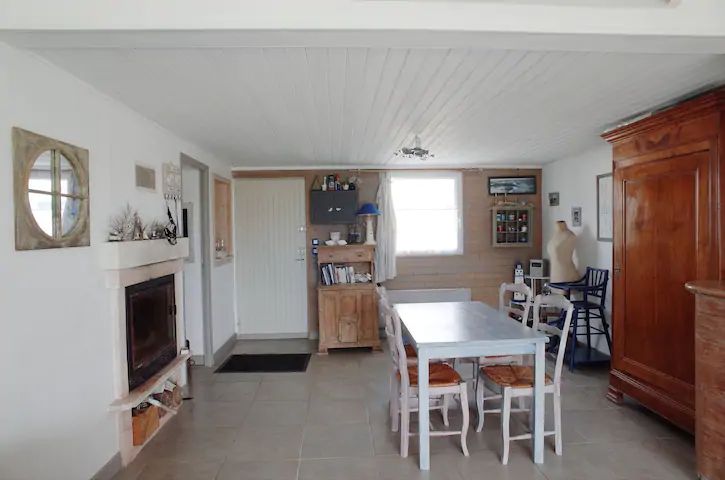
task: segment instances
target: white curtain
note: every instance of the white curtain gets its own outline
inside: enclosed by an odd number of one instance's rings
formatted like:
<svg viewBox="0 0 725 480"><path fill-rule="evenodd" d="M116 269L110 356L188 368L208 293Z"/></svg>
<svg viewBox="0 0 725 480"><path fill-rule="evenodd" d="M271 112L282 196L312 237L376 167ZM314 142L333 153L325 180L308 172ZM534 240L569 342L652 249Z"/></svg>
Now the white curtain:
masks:
<svg viewBox="0 0 725 480"><path fill-rule="evenodd" d="M376 269L374 282L378 283L395 278L397 274L396 267L396 219L393 204L391 187L392 177L389 172L381 172L379 175L379 186L376 198L376 202L381 214L377 219L377 224L376 239L377 243L376 250Z"/></svg>

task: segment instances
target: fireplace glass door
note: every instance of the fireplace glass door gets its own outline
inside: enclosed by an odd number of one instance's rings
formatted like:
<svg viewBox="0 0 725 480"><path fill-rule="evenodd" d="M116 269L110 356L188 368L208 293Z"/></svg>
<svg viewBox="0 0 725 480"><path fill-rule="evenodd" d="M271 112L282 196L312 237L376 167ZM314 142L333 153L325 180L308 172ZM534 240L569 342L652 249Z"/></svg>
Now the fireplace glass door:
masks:
<svg viewBox="0 0 725 480"><path fill-rule="evenodd" d="M129 387L132 390L150 378L176 357L176 314L174 276L169 275L126 287L127 354Z"/></svg>

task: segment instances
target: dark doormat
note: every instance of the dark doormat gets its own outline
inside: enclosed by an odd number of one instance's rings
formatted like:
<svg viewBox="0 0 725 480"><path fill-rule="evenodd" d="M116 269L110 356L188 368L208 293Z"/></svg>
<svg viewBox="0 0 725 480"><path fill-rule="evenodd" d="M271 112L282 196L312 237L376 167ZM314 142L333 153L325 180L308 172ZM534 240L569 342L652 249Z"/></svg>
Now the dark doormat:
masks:
<svg viewBox="0 0 725 480"><path fill-rule="evenodd" d="M307 353L302 354L235 354L229 357L216 371L216 373L243 372L305 372L312 354Z"/></svg>

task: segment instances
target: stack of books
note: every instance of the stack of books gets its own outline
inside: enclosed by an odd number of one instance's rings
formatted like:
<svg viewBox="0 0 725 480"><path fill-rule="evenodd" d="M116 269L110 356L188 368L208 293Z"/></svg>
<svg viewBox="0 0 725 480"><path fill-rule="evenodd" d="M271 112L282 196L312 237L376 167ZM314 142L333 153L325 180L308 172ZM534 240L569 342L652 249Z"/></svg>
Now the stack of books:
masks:
<svg viewBox="0 0 725 480"><path fill-rule="evenodd" d="M336 265L332 263L320 264L320 281L322 285L330 285L355 283L355 276L354 267L347 265Z"/></svg>

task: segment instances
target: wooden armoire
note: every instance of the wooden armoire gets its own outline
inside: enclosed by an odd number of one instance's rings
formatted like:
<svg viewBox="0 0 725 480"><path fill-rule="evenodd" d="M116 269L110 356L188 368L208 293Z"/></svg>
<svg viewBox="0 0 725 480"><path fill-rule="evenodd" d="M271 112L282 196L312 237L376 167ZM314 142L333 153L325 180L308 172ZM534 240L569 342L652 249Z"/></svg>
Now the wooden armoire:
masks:
<svg viewBox="0 0 725 480"><path fill-rule="evenodd" d="M695 300L683 287L687 281L721 279L725 271L724 258L725 211L720 208L725 199L725 90L721 88L665 109L648 117L605 133L602 137L612 144L614 180L613 299L613 351L608 398L620 403L623 395L632 397L648 408L688 431L693 431L695 422L695 345L694 340Z"/></svg>

